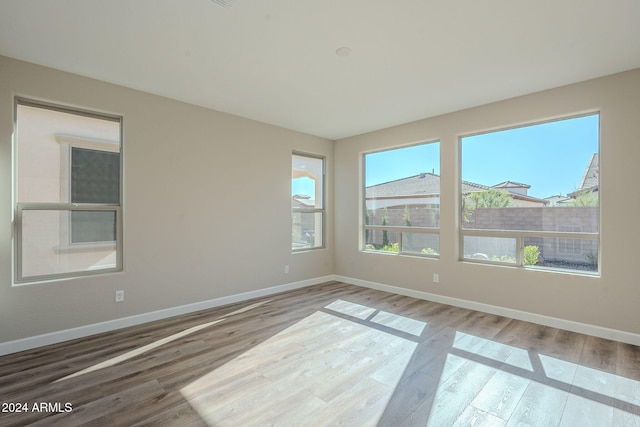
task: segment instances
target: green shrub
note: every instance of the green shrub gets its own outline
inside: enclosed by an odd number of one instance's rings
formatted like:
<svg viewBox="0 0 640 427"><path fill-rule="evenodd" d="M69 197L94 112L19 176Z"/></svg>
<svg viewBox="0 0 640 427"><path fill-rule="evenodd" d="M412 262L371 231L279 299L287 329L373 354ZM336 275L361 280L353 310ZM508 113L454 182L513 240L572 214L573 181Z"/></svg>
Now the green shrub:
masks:
<svg viewBox="0 0 640 427"><path fill-rule="evenodd" d="M536 265L538 262L540 253L539 248L538 246L525 246L524 249L524 265Z"/></svg>
<svg viewBox="0 0 640 427"><path fill-rule="evenodd" d="M399 252L399 245L398 243L394 243L390 245L385 245L380 249L381 251L394 252Z"/></svg>

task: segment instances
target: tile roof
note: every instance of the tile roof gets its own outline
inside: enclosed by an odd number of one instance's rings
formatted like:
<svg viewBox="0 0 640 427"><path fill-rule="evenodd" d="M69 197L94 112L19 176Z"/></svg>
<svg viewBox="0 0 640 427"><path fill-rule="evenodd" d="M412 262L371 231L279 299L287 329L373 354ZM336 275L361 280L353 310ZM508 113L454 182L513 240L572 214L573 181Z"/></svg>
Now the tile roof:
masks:
<svg viewBox="0 0 640 427"><path fill-rule="evenodd" d="M599 153L593 154L589 163L582 178L580 186L580 190L591 189L598 186L599 182Z"/></svg>
<svg viewBox="0 0 640 427"><path fill-rule="evenodd" d="M366 198L374 198L412 196L429 196L427 195L438 196L440 193L440 176L433 173L423 173L413 176L366 187ZM462 189L464 193L486 190L488 186L466 181L462 181Z"/></svg>
<svg viewBox="0 0 640 427"><path fill-rule="evenodd" d="M530 185L512 181L505 181L503 182L495 185L490 188L523 188L528 189L532 187Z"/></svg>
<svg viewBox="0 0 640 427"><path fill-rule="evenodd" d="M366 198L396 197L401 196L413 196L440 195L440 176L432 173L423 173L413 176L366 187Z"/></svg>
<svg viewBox="0 0 640 427"><path fill-rule="evenodd" d="M440 192L440 176L433 173L422 173L416 175L366 187L366 199L377 198L416 197L439 196ZM520 199L541 202L545 200L512 191L508 189L527 188L531 187L525 184L507 181L492 187L468 181L462 181L462 190L463 194L486 190L492 188L503 188L509 192L512 196Z"/></svg>

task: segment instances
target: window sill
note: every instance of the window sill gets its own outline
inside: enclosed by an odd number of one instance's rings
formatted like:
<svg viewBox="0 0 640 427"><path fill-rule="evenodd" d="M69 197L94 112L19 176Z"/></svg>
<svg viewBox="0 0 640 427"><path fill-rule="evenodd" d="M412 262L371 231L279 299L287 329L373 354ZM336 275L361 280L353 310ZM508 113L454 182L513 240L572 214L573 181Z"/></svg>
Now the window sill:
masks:
<svg viewBox="0 0 640 427"><path fill-rule="evenodd" d="M116 242L97 242L95 243L82 243L70 244L55 246L54 249L57 253L71 253L90 252L98 250L100 251L107 250L116 250Z"/></svg>

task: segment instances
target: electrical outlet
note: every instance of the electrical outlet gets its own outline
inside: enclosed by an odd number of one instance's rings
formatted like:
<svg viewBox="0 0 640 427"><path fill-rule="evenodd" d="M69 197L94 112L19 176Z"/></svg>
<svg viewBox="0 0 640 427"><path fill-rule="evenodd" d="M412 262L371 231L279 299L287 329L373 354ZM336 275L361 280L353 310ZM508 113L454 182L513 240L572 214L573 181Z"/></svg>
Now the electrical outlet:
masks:
<svg viewBox="0 0 640 427"><path fill-rule="evenodd" d="M123 302L124 300L124 290L119 290L115 291L115 302Z"/></svg>
<svg viewBox="0 0 640 427"><path fill-rule="evenodd" d="M284 273L287 274L289 273L289 267L290 266L286 265L284 267Z"/></svg>
<svg viewBox="0 0 640 427"><path fill-rule="evenodd" d="M433 275L433 283L439 283L439 274L435 273Z"/></svg>

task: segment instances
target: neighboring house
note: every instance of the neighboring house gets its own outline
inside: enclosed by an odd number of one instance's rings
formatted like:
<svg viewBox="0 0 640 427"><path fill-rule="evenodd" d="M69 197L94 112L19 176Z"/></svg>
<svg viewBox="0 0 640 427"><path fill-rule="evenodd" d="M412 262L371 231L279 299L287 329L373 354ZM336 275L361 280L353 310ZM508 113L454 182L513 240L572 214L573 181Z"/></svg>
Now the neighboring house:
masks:
<svg viewBox="0 0 640 427"><path fill-rule="evenodd" d="M292 207L295 208L311 208L315 207L315 200L313 200L310 196L301 194L297 194L293 196L292 197Z"/></svg>
<svg viewBox="0 0 640 427"><path fill-rule="evenodd" d="M586 193L598 193L599 189L599 153L593 154L589 163L581 180L580 186L575 192L568 194L569 197L574 199L580 195Z"/></svg>
<svg viewBox="0 0 640 427"><path fill-rule="evenodd" d="M548 206L552 207L566 205L571 202L572 198L568 196L558 195L553 195L555 196L546 197L544 200L548 201Z"/></svg>
<svg viewBox="0 0 640 427"><path fill-rule="evenodd" d="M597 194L599 191L599 153L594 153L591 158L586 168L577 190L566 195L567 196L557 195L545 198L548 202L550 206L565 206L573 204L577 197L587 194Z"/></svg>
<svg viewBox="0 0 640 427"><path fill-rule="evenodd" d="M588 189L594 191L598 191L599 179L599 153L594 153L589 164L586 169L583 177L581 182L580 189L583 190Z"/></svg>
<svg viewBox="0 0 640 427"><path fill-rule="evenodd" d="M292 227L292 245L293 249L300 249L312 247L314 241L316 230L316 225L313 216L307 215L302 215L295 211L296 208L300 209L313 208L316 206L315 200L308 196L309 195L297 194L292 197L292 207L294 211L292 216L293 220Z"/></svg>
<svg viewBox="0 0 640 427"><path fill-rule="evenodd" d="M366 188L366 204L368 210L372 210L402 206L423 205L440 206L440 176L433 173L422 173L417 175L371 186ZM471 193L494 189L507 191L512 198L513 207L542 207L548 204L547 200L534 197L528 195L529 185L510 181L506 181L493 186L488 186L466 181L462 181L462 193L466 195Z"/></svg>
<svg viewBox="0 0 640 427"><path fill-rule="evenodd" d="M542 199L528 195L528 190L532 187L529 185L511 181L506 181L484 189L494 189L507 191L512 198L512 207L545 207L548 203L547 199Z"/></svg>

